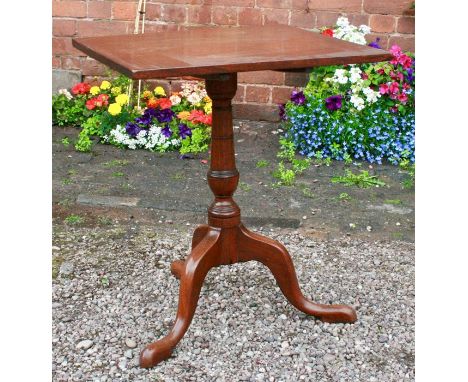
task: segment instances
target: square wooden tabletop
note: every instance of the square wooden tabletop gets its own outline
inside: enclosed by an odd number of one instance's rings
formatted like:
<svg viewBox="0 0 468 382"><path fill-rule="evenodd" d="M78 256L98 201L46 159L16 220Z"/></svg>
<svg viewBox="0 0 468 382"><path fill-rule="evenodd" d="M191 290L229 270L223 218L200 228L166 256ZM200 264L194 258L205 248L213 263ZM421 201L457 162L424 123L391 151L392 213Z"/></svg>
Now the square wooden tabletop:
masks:
<svg viewBox="0 0 468 382"><path fill-rule="evenodd" d="M383 50L344 41L294 27L279 25L265 26L219 27L191 27L176 31L168 31L153 33L77 38L73 39L73 45L93 58L134 79L146 79L179 76L203 76L215 74L263 70L295 70L327 65L385 61L391 59L391 55Z"/></svg>

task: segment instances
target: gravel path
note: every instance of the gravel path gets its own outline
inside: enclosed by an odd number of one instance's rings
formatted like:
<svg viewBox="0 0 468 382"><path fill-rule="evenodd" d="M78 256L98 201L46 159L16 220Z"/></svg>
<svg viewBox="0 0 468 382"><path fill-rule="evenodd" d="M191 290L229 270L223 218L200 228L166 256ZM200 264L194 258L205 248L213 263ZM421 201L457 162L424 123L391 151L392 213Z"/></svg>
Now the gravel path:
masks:
<svg viewBox="0 0 468 382"><path fill-rule="evenodd" d="M214 269L208 274L191 327L175 351L173 357L150 370L141 370L137 365L139 352L142 347L166 334L175 316L179 283L170 273L169 267L172 260L185 257L194 226L174 226L158 229L137 226L73 227L55 225L53 255L56 274L53 283L53 381L350 381L414 381L414 245L402 242L373 242L356 240L348 237L327 241L313 240L293 231L269 231L264 233L283 242L292 254L303 293L318 302L348 303L357 308L358 320L355 324L327 324L307 316L288 304L267 269L254 262Z"/></svg>

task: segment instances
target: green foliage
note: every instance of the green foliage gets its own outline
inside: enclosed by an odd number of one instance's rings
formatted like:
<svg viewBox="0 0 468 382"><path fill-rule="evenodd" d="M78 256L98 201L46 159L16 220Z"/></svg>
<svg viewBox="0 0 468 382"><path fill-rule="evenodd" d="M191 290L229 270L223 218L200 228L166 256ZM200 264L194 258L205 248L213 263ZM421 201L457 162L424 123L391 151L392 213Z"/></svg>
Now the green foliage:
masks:
<svg viewBox="0 0 468 382"><path fill-rule="evenodd" d="M405 159L400 162L399 166L401 170L409 175L405 180L403 180L402 184L404 188L410 188L414 187L415 183L415 164L410 162L409 160L405 158Z"/></svg>
<svg viewBox="0 0 468 382"><path fill-rule="evenodd" d="M80 215L71 214L65 218L65 222L68 224L74 225L75 224L79 224L83 222L84 221L83 217L79 216Z"/></svg>
<svg viewBox="0 0 468 382"><path fill-rule="evenodd" d="M111 167L124 166L128 165L129 161L128 160L114 159L114 160L104 163L104 166L107 167Z"/></svg>
<svg viewBox="0 0 468 382"><path fill-rule="evenodd" d="M75 144L75 150L82 152L89 152L91 149L93 143L90 136L97 135L99 130L100 120L100 115L94 115L86 120L82 125L82 129L79 134L78 140Z"/></svg>
<svg viewBox="0 0 468 382"><path fill-rule="evenodd" d="M291 161L294 159L295 155L295 146L293 142L283 137L282 139L281 137L279 141L280 145L280 150L277 155L278 158L292 162Z"/></svg>
<svg viewBox="0 0 468 382"><path fill-rule="evenodd" d="M259 168L263 168L268 166L269 164L270 163L266 160L259 160L258 162L257 160L256 167Z"/></svg>
<svg viewBox="0 0 468 382"><path fill-rule="evenodd" d="M66 147L68 147L70 144L69 138L68 137L64 137L63 139L62 137L61 143Z"/></svg>
<svg viewBox="0 0 468 382"><path fill-rule="evenodd" d="M57 94L52 97L52 123L59 126L78 126L86 120L91 113L85 107L86 98L83 96L76 96L69 100L64 94Z"/></svg>
<svg viewBox="0 0 468 382"><path fill-rule="evenodd" d="M291 186L295 183L296 175L303 173L310 165L311 161L309 158L303 159L295 159L295 147L294 143L289 140L285 138L280 138L280 150L277 155L277 157L282 159L277 168L273 173L274 177L280 181L276 185ZM292 168L288 168L289 165Z"/></svg>
<svg viewBox="0 0 468 382"><path fill-rule="evenodd" d="M342 183L347 186L351 186L353 185L357 186L361 188L368 188L372 186L385 186L385 183L377 178L378 177L374 175L370 175L368 171L362 169L359 174L355 174L351 171L347 169L344 176L333 177L331 180L334 183Z"/></svg>
<svg viewBox="0 0 468 382"><path fill-rule="evenodd" d="M340 193L339 198L339 200L346 201L347 201L351 200L351 196L347 193Z"/></svg>
<svg viewBox="0 0 468 382"><path fill-rule="evenodd" d="M122 172L116 171L118 172L113 172L112 175L114 177L123 177L125 174Z"/></svg>
<svg viewBox="0 0 468 382"><path fill-rule="evenodd" d="M194 153L199 153L207 151L210 137L210 131L206 129L202 128L193 128L191 137L187 137L181 142L182 144L180 151L181 154Z"/></svg>
<svg viewBox="0 0 468 382"><path fill-rule="evenodd" d="M386 204L398 205L402 204L402 201L400 199L388 199L383 202Z"/></svg>
<svg viewBox="0 0 468 382"><path fill-rule="evenodd" d="M249 192L251 190L251 186L248 184L244 182L239 182L239 187L242 191Z"/></svg>
<svg viewBox="0 0 468 382"><path fill-rule="evenodd" d="M288 186L292 186L295 182L296 175L292 169L287 169L284 164L283 162L279 162L278 169L273 172L273 176L277 179L278 179L278 185Z"/></svg>
<svg viewBox="0 0 468 382"><path fill-rule="evenodd" d="M306 170L310 167L311 160L309 158L303 159L295 159L293 158L291 162L292 164L292 168L295 174L300 174Z"/></svg>

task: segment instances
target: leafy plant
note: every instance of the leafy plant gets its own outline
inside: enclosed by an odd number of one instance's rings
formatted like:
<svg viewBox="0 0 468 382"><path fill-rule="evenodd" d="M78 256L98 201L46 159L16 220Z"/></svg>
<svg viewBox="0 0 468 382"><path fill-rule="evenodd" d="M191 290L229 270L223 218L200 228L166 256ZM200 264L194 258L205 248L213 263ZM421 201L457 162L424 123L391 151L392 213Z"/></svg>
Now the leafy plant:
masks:
<svg viewBox="0 0 468 382"><path fill-rule="evenodd" d="M63 139L62 137L61 143L66 147L68 147L70 144L69 138L68 137L64 137Z"/></svg>
<svg viewBox="0 0 468 382"><path fill-rule="evenodd" d="M74 225L76 224L80 224L84 221L83 217L79 216L80 215L71 214L65 218L65 222L68 224Z"/></svg>
<svg viewBox="0 0 468 382"><path fill-rule="evenodd" d="M180 152L181 154L196 153L206 152L208 148L208 145L210 137L210 131L206 129L200 128L193 128L191 136L186 138L181 141L182 147L181 145Z"/></svg>
<svg viewBox="0 0 468 382"><path fill-rule="evenodd" d="M351 200L351 196L347 193L340 193L339 198L339 200L346 201L347 201Z"/></svg>
<svg viewBox="0 0 468 382"><path fill-rule="evenodd" d="M256 167L259 168L263 168L268 166L269 164L270 163L266 160L259 160L258 162L257 160Z"/></svg>
<svg viewBox="0 0 468 382"><path fill-rule="evenodd" d="M359 174L355 174L350 170L346 169L345 172L345 176L340 176L334 177L330 180L334 183L342 183L346 185L346 186L350 186L354 185L363 188L368 188L372 186L385 186L385 183L377 178L378 177L374 175L370 175L367 170L361 170Z"/></svg>
<svg viewBox="0 0 468 382"><path fill-rule="evenodd" d="M251 186L248 184L244 182L239 182L239 188L245 192L249 192L251 190Z"/></svg>
<svg viewBox="0 0 468 382"><path fill-rule="evenodd" d="M273 176L277 179L279 180L278 185L288 186L292 186L294 184L296 176L295 172L291 169L288 169L285 167L283 162L280 162L277 169L273 172Z"/></svg>

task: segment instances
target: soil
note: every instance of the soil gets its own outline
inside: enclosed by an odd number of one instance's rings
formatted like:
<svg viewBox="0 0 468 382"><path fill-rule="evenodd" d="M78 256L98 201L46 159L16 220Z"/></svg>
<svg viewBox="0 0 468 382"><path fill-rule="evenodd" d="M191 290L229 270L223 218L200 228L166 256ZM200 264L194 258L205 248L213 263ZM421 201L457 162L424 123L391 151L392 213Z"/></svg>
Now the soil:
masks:
<svg viewBox="0 0 468 382"><path fill-rule="evenodd" d="M372 240L391 240L414 241L414 189L403 188L402 183L408 176L396 166L388 164L370 165L366 162L350 165L333 160L330 166L314 164L302 174L297 176L296 185L289 187L275 187L272 173L279 161L276 156L279 148L278 135L274 134L279 127L278 123L235 120L234 125L238 168L241 175L235 198L242 210L245 225L268 228L295 229L308 236L326 239L343 235L363 237ZM109 145L95 144L90 153L81 153L74 150L73 143L77 138L78 130L71 127L63 128L53 127L53 218L56 223L67 222L66 218L72 214L83 217L81 225L103 225L115 222L148 225L194 225L206 222L206 209L213 197L206 183L209 153L201 154L191 159L179 159L179 153L154 153L142 150L124 150ZM346 168L356 173L365 169L385 182L385 186L364 189L331 182L331 178L345 173ZM261 160L269 161L267 166L259 168L256 163ZM67 146L61 142L66 136L72 143ZM339 197L344 193L348 194L347 198Z"/></svg>

